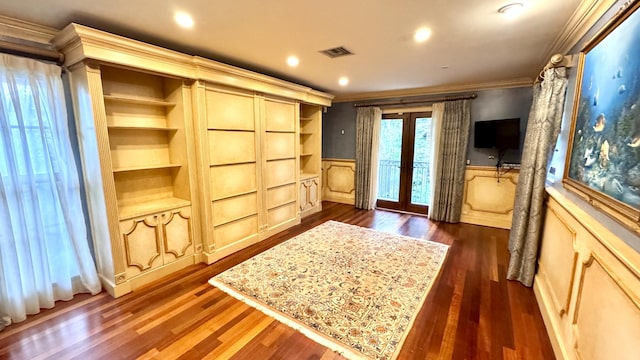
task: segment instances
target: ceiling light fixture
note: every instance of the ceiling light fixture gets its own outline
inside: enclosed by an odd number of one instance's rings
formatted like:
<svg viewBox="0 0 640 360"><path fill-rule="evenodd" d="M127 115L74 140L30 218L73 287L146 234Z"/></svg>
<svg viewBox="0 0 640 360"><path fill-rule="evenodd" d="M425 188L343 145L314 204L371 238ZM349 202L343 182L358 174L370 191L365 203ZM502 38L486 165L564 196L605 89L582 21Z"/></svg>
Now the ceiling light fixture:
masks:
<svg viewBox="0 0 640 360"><path fill-rule="evenodd" d="M432 31L428 28L424 27L419 29L415 32L414 37L415 41L419 42L423 42L430 38Z"/></svg>
<svg viewBox="0 0 640 360"><path fill-rule="evenodd" d="M502 14L508 18L513 18L520 14L523 10L524 8L524 4L522 3L510 3L498 9L498 13Z"/></svg>
<svg viewBox="0 0 640 360"><path fill-rule="evenodd" d="M299 65L299 61L298 57L294 56L289 56L286 61L289 66L292 67L296 67Z"/></svg>
<svg viewBox="0 0 640 360"><path fill-rule="evenodd" d="M194 21L192 17L188 14L184 12L178 12L174 15L174 19L178 25L184 28L191 29L194 25Z"/></svg>
<svg viewBox="0 0 640 360"><path fill-rule="evenodd" d="M339 80L339 84L340 86L344 86L348 85L349 81L350 80L346 77L341 77Z"/></svg>

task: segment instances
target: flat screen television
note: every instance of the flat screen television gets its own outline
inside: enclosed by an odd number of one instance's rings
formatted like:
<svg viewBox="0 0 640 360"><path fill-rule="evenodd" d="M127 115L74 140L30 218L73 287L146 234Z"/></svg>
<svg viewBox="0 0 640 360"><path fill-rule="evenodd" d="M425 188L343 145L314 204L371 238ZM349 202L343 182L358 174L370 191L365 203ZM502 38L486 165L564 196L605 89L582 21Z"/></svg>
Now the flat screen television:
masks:
<svg viewBox="0 0 640 360"><path fill-rule="evenodd" d="M515 149L519 149L520 137L520 121L519 117L514 119L506 119L475 122L474 141L475 148L494 148L500 150Z"/></svg>

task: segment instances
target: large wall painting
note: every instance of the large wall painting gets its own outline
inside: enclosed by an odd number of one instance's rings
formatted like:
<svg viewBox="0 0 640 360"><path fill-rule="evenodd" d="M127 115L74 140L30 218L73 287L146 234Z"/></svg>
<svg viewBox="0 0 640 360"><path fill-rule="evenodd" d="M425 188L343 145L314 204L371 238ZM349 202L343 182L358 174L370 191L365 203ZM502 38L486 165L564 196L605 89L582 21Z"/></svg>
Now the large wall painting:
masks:
<svg viewBox="0 0 640 360"><path fill-rule="evenodd" d="M615 17L581 52L577 90L564 181L566 187L580 194L588 201L624 224L639 232L640 208L640 11L636 11L640 1L635 1Z"/></svg>

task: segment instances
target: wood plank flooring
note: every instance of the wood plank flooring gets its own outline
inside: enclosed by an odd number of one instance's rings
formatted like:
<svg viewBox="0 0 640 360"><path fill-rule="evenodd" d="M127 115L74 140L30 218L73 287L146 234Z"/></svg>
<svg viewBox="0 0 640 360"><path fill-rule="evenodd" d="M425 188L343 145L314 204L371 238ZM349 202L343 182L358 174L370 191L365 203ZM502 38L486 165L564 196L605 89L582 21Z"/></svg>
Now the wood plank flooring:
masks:
<svg viewBox="0 0 640 360"><path fill-rule="evenodd" d="M207 280L218 273L306 230L330 219L389 232L426 239L451 245L447 259L403 346L399 359L553 359L554 355L532 290L517 283L505 280L505 269L509 258L507 247L508 231L472 225L435 223L421 217L384 211L363 211L347 205L325 202L323 211L307 218L299 225L209 266L195 265L116 300L104 292L96 296L78 295L71 301L57 303L54 309L46 310L0 332L0 359L311 359L322 360L343 358L295 331L209 285Z"/></svg>

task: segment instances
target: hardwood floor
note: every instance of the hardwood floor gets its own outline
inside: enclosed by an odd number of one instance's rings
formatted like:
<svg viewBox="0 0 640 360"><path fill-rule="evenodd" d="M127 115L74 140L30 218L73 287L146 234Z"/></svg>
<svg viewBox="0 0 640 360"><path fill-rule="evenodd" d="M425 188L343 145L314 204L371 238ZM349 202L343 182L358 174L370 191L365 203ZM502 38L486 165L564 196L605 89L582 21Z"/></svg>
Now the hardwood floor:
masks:
<svg viewBox="0 0 640 360"><path fill-rule="evenodd" d="M426 239L451 245L445 264L415 322L403 346L399 359L553 359L554 355L532 290L517 283L505 280L505 269L509 258L507 247L508 231L465 224L449 224L430 222L426 218L383 211L362 211L346 205L324 202L324 211L304 219L302 224L211 265L195 265L116 300L104 292L96 296L78 295L70 302L58 302L55 308L30 317L25 322L12 325L0 333L0 358L5 359L152 359L342 359L342 357L295 331L209 285L206 280L218 273L306 230L330 219L390 232Z"/></svg>

